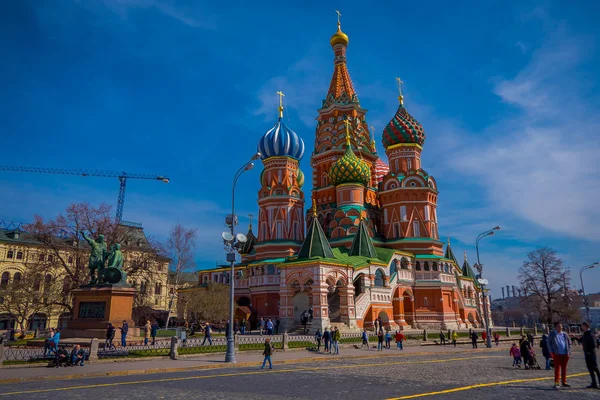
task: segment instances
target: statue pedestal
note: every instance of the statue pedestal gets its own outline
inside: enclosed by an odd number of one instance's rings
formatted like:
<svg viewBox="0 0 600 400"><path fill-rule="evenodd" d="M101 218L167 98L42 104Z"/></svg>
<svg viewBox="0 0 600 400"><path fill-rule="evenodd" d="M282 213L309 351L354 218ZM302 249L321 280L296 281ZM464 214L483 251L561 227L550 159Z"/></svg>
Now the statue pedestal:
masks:
<svg viewBox="0 0 600 400"><path fill-rule="evenodd" d="M135 328L132 313L134 296L137 290L131 287L119 285L88 285L72 291L74 316L68 323L67 328L62 332L62 337L93 338L105 338L107 325L110 321L116 329L122 325L123 321L127 321L129 328L128 336L139 336L139 328ZM120 337L120 330L116 330L115 341Z"/></svg>

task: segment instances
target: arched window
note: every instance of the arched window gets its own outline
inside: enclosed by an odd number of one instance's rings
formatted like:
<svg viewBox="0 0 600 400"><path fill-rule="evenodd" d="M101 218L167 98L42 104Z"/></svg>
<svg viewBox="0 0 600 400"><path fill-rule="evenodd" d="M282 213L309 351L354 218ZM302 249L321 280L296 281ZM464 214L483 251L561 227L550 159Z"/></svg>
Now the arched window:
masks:
<svg viewBox="0 0 600 400"><path fill-rule="evenodd" d="M424 264L424 271L430 271L430 267L428 261L425 261Z"/></svg>
<svg viewBox="0 0 600 400"><path fill-rule="evenodd" d="M16 272L13 277L13 283L16 283L20 281L22 277L22 274L20 272Z"/></svg>
<svg viewBox="0 0 600 400"><path fill-rule="evenodd" d="M35 291L39 291L41 287L41 281L42 279L40 275L36 275L34 281L33 286L33 290Z"/></svg>
<svg viewBox="0 0 600 400"><path fill-rule="evenodd" d="M52 275L48 274L47 274L44 279L44 292L48 292L49 291L52 284L52 279L53 279Z"/></svg>
<svg viewBox="0 0 600 400"><path fill-rule="evenodd" d="M448 264L444 264L444 271L447 273L451 272L449 270L449 268Z"/></svg>
<svg viewBox="0 0 600 400"><path fill-rule="evenodd" d="M401 260L401 269L405 269L404 270L408 269L408 261L404 256Z"/></svg>
<svg viewBox="0 0 600 400"><path fill-rule="evenodd" d="M416 271L421 271L421 265L419 261L416 261L415 267Z"/></svg>
<svg viewBox="0 0 600 400"><path fill-rule="evenodd" d="M8 272L4 272L1 276L0 281L0 287L6 287L8 284L10 279L10 275Z"/></svg>
<svg viewBox="0 0 600 400"><path fill-rule="evenodd" d="M426 306L428 306L428 301L427 297L424 297L423 301L423 305Z"/></svg>
<svg viewBox="0 0 600 400"><path fill-rule="evenodd" d="M398 271L399 267L399 260L394 260L391 265L390 272L390 276L391 276Z"/></svg>
<svg viewBox="0 0 600 400"><path fill-rule="evenodd" d="M432 265L432 270L434 271L438 271L438 264L435 262L433 262Z"/></svg>
<svg viewBox="0 0 600 400"><path fill-rule="evenodd" d="M383 287L384 285L385 280L385 276L382 270L380 269L378 269L375 274L374 285L374 286L379 287Z"/></svg>
<svg viewBox="0 0 600 400"><path fill-rule="evenodd" d="M160 296L162 293L162 282L161 284L160 282L155 284L155 295Z"/></svg>
<svg viewBox="0 0 600 400"><path fill-rule="evenodd" d="M268 264L267 270L267 274L270 275L274 275L275 273L275 269L274 265L270 264L269 266Z"/></svg>

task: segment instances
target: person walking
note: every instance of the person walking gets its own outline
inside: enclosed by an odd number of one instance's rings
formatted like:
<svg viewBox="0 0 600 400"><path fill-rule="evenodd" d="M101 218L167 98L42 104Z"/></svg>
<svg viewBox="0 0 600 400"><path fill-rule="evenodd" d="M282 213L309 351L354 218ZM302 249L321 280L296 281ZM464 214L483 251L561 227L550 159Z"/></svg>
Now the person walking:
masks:
<svg viewBox="0 0 600 400"><path fill-rule="evenodd" d="M322 336L320 329L317 329L316 333L315 334L315 340L317 343L317 350L315 351L319 352L321 344Z"/></svg>
<svg viewBox="0 0 600 400"><path fill-rule="evenodd" d="M532 333L530 332L528 332L526 337L530 344L533 349L534 343L534 337Z"/></svg>
<svg viewBox="0 0 600 400"><path fill-rule="evenodd" d="M55 352L53 338L55 333L54 328L50 328L48 332L48 334L44 342L44 350L43 355L46 356L47 352L51 352L49 353L51 354Z"/></svg>
<svg viewBox="0 0 600 400"><path fill-rule="evenodd" d="M326 327L323 334L324 348L324 352L327 353L331 353L331 344L330 346L331 340L331 334L328 328Z"/></svg>
<svg viewBox="0 0 600 400"><path fill-rule="evenodd" d="M405 339L405 337L403 333L399 331L396 331L395 340L397 345L397 349L402 350L403 350L403 342Z"/></svg>
<svg viewBox="0 0 600 400"><path fill-rule="evenodd" d="M144 328L144 345L148 345L149 340L151 336L152 326L149 320L147 320L147 321Z"/></svg>
<svg viewBox="0 0 600 400"><path fill-rule="evenodd" d="M485 345L487 337L487 331L484 330L481 335L482 341L483 344Z"/></svg>
<svg viewBox="0 0 600 400"><path fill-rule="evenodd" d="M246 322L245 318L243 319L242 320L240 326L240 331L241 335L245 335L246 327Z"/></svg>
<svg viewBox="0 0 600 400"><path fill-rule="evenodd" d="M540 346L542 350L542 354L544 357L546 361L546 370L550 370L552 369L550 365L551 356L550 353L548 343L548 337L545 333L543 335L540 342Z"/></svg>
<svg viewBox="0 0 600 400"><path fill-rule="evenodd" d="M259 325L260 335L263 336L264 329L265 325L265 322L263 318L261 317L259 321Z"/></svg>
<svg viewBox="0 0 600 400"><path fill-rule="evenodd" d="M151 328L152 345L154 346L155 344L158 328L158 323L156 320L152 323Z"/></svg>
<svg viewBox="0 0 600 400"><path fill-rule="evenodd" d="M531 368L532 366L532 351L529 340L525 337L522 341L520 345L520 353L523 360L523 365L526 370Z"/></svg>
<svg viewBox="0 0 600 400"><path fill-rule="evenodd" d="M445 347L446 343L446 338L444 333L441 329L439 335L440 341L440 345L444 345Z"/></svg>
<svg viewBox="0 0 600 400"><path fill-rule="evenodd" d="M477 349L478 348L477 344L478 336L476 332L474 331L472 331L471 336L472 343L472 347L473 349Z"/></svg>
<svg viewBox="0 0 600 400"><path fill-rule="evenodd" d="M496 346L497 348L499 344L500 346L500 335L497 331L495 334L494 332L494 342L496 342Z"/></svg>
<svg viewBox="0 0 600 400"><path fill-rule="evenodd" d="M383 346L384 336L382 331L379 331L377 335L378 339L378 351L382 351L383 350Z"/></svg>
<svg viewBox="0 0 600 400"><path fill-rule="evenodd" d="M113 343L113 342L115 335L116 330L113 325L109 321L108 325L105 338L106 338L105 343L105 349L114 349L115 347Z"/></svg>
<svg viewBox="0 0 600 400"><path fill-rule="evenodd" d="M203 341L201 345L204 346L205 343L208 339L209 345L212 345L211 332L211 328L209 323L207 322L204 328L204 337Z"/></svg>
<svg viewBox="0 0 600 400"><path fill-rule="evenodd" d="M513 343L509 352L509 353L513 358L513 362L512 366L516 368L521 368L521 355L520 350L516 343Z"/></svg>
<svg viewBox="0 0 600 400"><path fill-rule="evenodd" d="M591 377L592 381L590 385L586 388L593 388L597 389L600 388L600 372L598 367L596 350L597 342L592 332L591 332L589 323L585 320L581 325L581 327L584 332L582 336L578 341L582 344L586 365Z"/></svg>
<svg viewBox="0 0 600 400"><path fill-rule="evenodd" d="M365 346L366 346L368 352L369 348L369 341L368 334L366 329L367 328L363 329L362 336L361 335L362 340L361 349Z"/></svg>
<svg viewBox="0 0 600 400"><path fill-rule="evenodd" d="M567 366L571 352L571 346L569 338L566 333L562 331L562 325L559 321L554 324L554 328L550 333L548 339L548 346L554 362L555 383L553 387L557 389L561 387L558 383L562 382L562 387L570 387L570 385L566 382Z"/></svg>
<svg viewBox="0 0 600 400"><path fill-rule="evenodd" d="M121 330L121 345L122 347L126 347L126 339L128 332L129 326L128 328L128 324L124 319L121 327L118 328Z"/></svg>
<svg viewBox="0 0 600 400"><path fill-rule="evenodd" d="M313 307L311 306L308 311L309 321L310 322L312 322L313 318L313 312L314 314Z"/></svg>
<svg viewBox="0 0 600 400"><path fill-rule="evenodd" d="M273 330L274 326L272 320L270 319L268 319L266 323L266 327L267 333L270 337L271 336L273 335Z"/></svg>
<svg viewBox="0 0 600 400"><path fill-rule="evenodd" d="M390 349L391 339L391 335L389 331L387 331L385 335L385 345L386 349Z"/></svg>
<svg viewBox="0 0 600 400"><path fill-rule="evenodd" d="M334 330L332 334L332 346L334 350L334 355L339 355L339 341L341 338L341 334L337 327L334 327Z"/></svg>
<svg viewBox="0 0 600 400"><path fill-rule="evenodd" d="M272 369L271 355L273 351L273 349L270 342L270 338L268 336L265 340L263 355L264 355L264 359L262 364L261 369L264 369L266 363L268 360L269 365L269 369Z"/></svg>
<svg viewBox="0 0 600 400"><path fill-rule="evenodd" d="M459 338L458 333L455 331L454 330L452 334L452 338L453 346L456 347L457 347L457 342Z"/></svg>
<svg viewBox="0 0 600 400"><path fill-rule="evenodd" d="M303 333L306 334L307 332L307 326L309 319L308 312L306 311L304 311L301 317L301 321L303 326Z"/></svg>
<svg viewBox="0 0 600 400"><path fill-rule="evenodd" d="M374 324L374 332L377 336L378 330L378 320L376 319L373 324Z"/></svg>

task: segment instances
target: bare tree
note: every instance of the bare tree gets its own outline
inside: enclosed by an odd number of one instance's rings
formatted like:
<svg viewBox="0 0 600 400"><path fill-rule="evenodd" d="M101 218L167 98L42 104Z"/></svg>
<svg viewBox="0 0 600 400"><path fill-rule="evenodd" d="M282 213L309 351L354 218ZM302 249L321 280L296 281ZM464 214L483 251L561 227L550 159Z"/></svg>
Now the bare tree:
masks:
<svg viewBox="0 0 600 400"><path fill-rule="evenodd" d="M149 276L154 269L155 264L167 262L162 246L145 237L140 228L121 225L114 222L111 215L111 207L105 204L95 207L87 203L71 204L66 210L66 214L59 214L55 219L45 220L39 216L35 216L32 224L26 225L24 229L31 238L39 243L38 254L34 255L29 267L54 271L56 276L61 276L66 293L88 283L89 277L88 261L89 253L89 246L80 236L81 231L89 232L94 237L103 234L109 248L114 243L120 243L126 259L124 269L130 278ZM54 303L73 312L70 296L63 296Z"/></svg>
<svg viewBox="0 0 600 400"><path fill-rule="evenodd" d="M563 266L562 260L556 256L556 251L547 247L542 247L531 252L527 255L527 259L519 270L519 277L524 295L522 302L523 307L527 310L539 313L541 319L550 325L559 317L564 316L565 295L567 296L568 285L569 279L567 271Z"/></svg>
<svg viewBox="0 0 600 400"><path fill-rule="evenodd" d="M167 242L167 250L170 260L170 266L169 270L173 277L173 284L174 288L169 300L168 310L166 324L168 325L172 310L175 297L179 288L183 281L184 274L189 272L195 267L194 254L195 243L197 236L197 229L186 228L178 223L172 230L169 238Z"/></svg>
<svg viewBox="0 0 600 400"><path fill-rule="evenodd" d="M182 296L181 307L185 307L186 317L193 322L204 322L219 323L228 319L230 299L229 296L229 286L217 283L211 283L204 287L199 287L186 290Z"/></svg>
<svg viewBox="0 0 600 400"><path fill-rule="evenodd" d="M48 315L52 313L52 309L54 304L61 300L62 294L59 284L49 272L45 274L41 271L30 271L15 278L8 284L0 286L0 313L5 313L13 315L21 331L24 332L27 328L27 322L29 318L39 313L43 313Z"/></svg>

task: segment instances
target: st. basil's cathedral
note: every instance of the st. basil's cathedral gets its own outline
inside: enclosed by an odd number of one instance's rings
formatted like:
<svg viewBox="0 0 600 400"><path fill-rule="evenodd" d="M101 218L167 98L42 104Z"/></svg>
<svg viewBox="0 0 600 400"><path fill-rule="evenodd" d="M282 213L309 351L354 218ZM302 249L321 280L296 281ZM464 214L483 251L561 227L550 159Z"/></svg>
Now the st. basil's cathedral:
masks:
<svg viewBox="0 0 600 400"><path fill-rule="evenodd" d="M247 241L240 250L242 261L236 266L235 293L239 318L279 318L283 329L292 330L299 324L302 313L312 308L313 317L311 331L335 325L343 331L371 328L377 318L392 330L417 328L450 329L482 326L482 293L465 255L461 269L448 240L446 247L439 238L437 208L438 189L434 177L422 168L421 161L426 135L422 126L405 108L401 92L397 112L383 130L382 139L388 162L384 162L377 153L373 132L368 129L366 110L362 108L348 71L346 53L349 41L338 20L338 29L330 39L334 55L334 71L326 96L318 112L314 149L311 157L312 185L311 202L306 202L302 188L306 177L298 165L305 154L305 143L297 133L285 124L280 93L279 120L260 139L258 146L264 168L260 176L258 228L257 235L249 228ZM228 282L227 268L201 271L200 282Z"/></svg>

